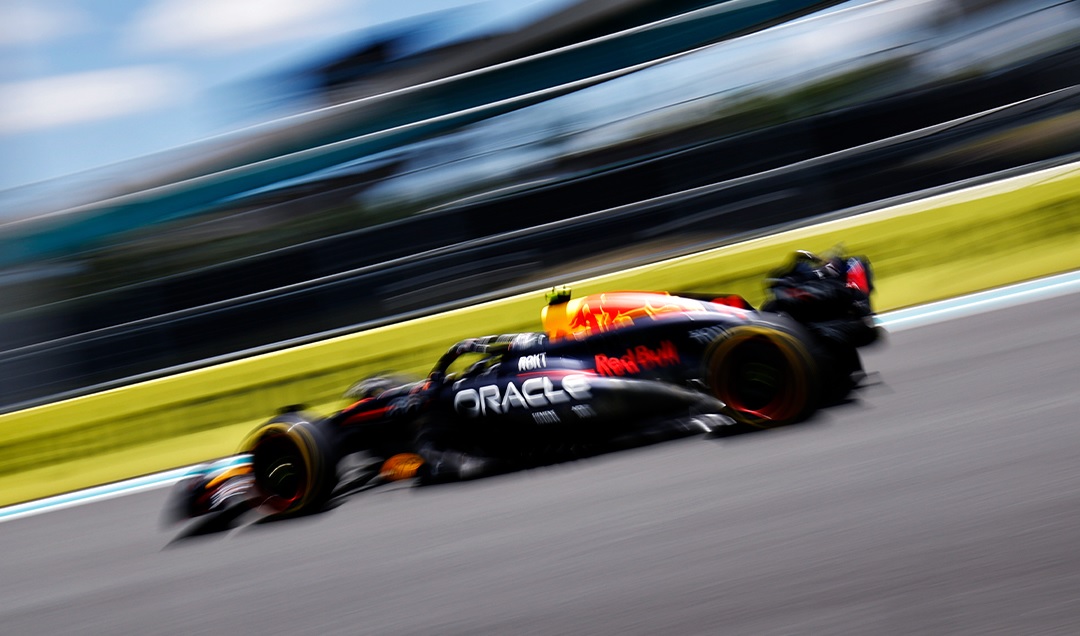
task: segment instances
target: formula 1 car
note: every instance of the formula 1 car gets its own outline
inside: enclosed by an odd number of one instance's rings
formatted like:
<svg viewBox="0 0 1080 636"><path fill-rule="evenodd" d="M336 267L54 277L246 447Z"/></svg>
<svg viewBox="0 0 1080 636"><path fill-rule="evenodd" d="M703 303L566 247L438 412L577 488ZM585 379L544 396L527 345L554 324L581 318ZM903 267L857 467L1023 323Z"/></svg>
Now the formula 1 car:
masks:
<svg viewBox="0 0 1080 636"><path fill-rule="evenodd" d="M568 288L554 289L541 313L544 332L475 337L454 344L424 379L410 380L392 376L371 378L355 384L347 393L356 402L329 417L317 417L296 408L287 409L253 432L237 456L198 468L178 485L173 498L174 513L189 518L213 514L233 516L254 508L276 516L290 516L323 509L341 484L343 457L362 459L348 482L353 488L409 479L424 484L473 478L688 434L771 427L798 422L819 407L844 399L863 376L857 349L876 339L869 299L873 286L869 262L861 257L822 258L803 252L766 282L772 298L758 311L738 295L619 292L572 298Z"/></svg>

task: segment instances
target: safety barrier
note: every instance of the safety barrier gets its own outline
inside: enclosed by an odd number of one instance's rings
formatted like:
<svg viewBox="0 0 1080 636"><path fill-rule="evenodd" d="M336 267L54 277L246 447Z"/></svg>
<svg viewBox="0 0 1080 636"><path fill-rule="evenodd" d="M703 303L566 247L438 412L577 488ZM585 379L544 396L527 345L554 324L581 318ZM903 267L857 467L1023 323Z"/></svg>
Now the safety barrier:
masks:
<svg viewBox="0 0 1080 636"><path fill-rule="evenodd" d="M538 329L543 294L539 291L485 304L0 416L0 505L160 470L231 453L245 432L282 405L305 403L324 411L340 406L340 394L353 380L387 369L421 375L450 344L463 337ZM704 252L574 283L576 295L620 288L720 291L742 294L755 303L762 299L761 279L795 249L825 250L841 241L850 252L868 255L876 268L878 284L876 304L880 311L930 301L1080 267L1080 164L1070 164L874 211L831 220Z"/></svg>

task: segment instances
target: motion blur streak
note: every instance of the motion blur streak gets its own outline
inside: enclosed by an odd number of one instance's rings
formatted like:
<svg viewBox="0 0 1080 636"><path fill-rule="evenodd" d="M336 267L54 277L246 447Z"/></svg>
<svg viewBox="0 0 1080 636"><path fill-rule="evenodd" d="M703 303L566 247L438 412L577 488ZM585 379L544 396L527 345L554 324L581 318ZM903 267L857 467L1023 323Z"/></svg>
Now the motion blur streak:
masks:
<svg viewBox="0 0 1080 636"><path fill-rule="evenodd" d="M47 498L40 500L15 505L0 509L0 522L16 519L85 504L114 498L163 487L173 484L190 471L192 467L186 467L115 483Z"/></svg>
<svg viewBox="0 0 1080 636"><path fill-rule="evenodd" d="M891 331L897 332L1006 308L1080 292L1080 270L1050 277L977 293L957 298L882 314L877 323ZM187 467L30 502L15 505L0 509L0 523L29 516L170 486L187 474L194 467Z"/></svg>
<svg viewBox="0 0 1080 636"><path fill-rule="evenodd" d="M957 298L890 312L879 317L880 324L892 331L900 331L1022 304L1071 294L1080 291L1080 271L1077 271L977 293Z"/></svg>

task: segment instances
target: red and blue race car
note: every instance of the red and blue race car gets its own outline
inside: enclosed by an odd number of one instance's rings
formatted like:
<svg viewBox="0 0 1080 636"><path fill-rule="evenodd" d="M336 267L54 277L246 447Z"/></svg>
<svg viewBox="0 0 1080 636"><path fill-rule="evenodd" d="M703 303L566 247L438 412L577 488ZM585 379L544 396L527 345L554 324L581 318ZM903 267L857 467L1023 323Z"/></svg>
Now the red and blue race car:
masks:
<svg viewBox="0 0 1080 636"><path fill-rule="evenodd" d="M282 517L322 509L343 486L343 458L362 467L345 480L351 489L411 478L422 484L469 479L694 433L717 433L790 424L808 417L815 409L844 399L864 376L857 350L877 338L869 300L873 282L868 260L858 257L822 258L799 252L793 262L768 280L771 299L757 310L738 295L619 292L572 298L568 289L554 289L541 313L543 332L474 337L454 344L424 379L408 380L393 376L369 378L349 389L355 403L325 418L294 409L284 411L252 433L238 456L199 468L179 485L172 505L181 517L233 516L253 508Z"/></svg>

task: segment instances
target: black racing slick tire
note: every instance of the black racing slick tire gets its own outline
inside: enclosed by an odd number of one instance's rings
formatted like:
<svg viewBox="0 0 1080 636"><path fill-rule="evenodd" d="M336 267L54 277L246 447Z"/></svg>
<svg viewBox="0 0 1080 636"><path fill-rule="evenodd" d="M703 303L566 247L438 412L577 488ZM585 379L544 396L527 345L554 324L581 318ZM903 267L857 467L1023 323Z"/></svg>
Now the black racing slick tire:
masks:
<svg viewBox="0 0 1080 636"><path fill-rule="evenodd" d="M281 516L292 516L317 511L324 508L338 482L337 454L326 433L317 423L299 413L290 413L278 417L263 425L250 436L247 448L251 454L255 485L261 499L261 507L268 512Z"/></svg>
<svg viewBox="0 0 1080 636"><path fill-rule="evenodd" d="M817 406L820 379L816 362L808 338L795 330L772 325L742 325L729 329L711 342L705 354L706 383L711 393L724 403L737 421L756 428L770 428L800 421L810 415Z"/></svg>

